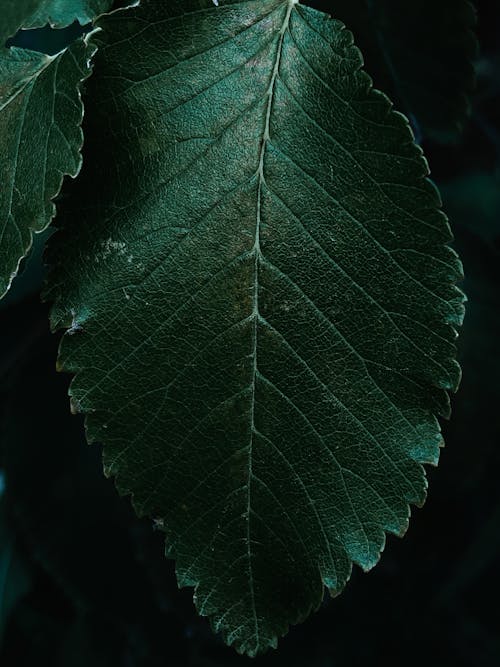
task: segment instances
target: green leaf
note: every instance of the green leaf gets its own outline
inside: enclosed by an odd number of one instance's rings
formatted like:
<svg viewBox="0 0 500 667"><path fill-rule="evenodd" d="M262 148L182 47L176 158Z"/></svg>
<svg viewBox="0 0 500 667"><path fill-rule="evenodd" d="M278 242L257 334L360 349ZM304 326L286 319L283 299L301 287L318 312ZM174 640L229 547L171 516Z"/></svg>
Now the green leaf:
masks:
<svg viewBox="0 0 500 667"><path fill-rule="evenodd" d="M60 28L69 25L75 21L79 21L83 26L112 7L112 0L2 0L2 15L0 21L0 34L1 46L4 46L6 39L12 36L20 29L39 27L48 24Z"/></svg>
<svg viewBox="0 0 500 667"><path fill-rule="evenodd" d="M424 503L426 484L422 463L437 463L441 438L436 416L449 413L447 392L458 384L454 327L463 321L463 296L454 284L461 274L461 265L447 243L452 237L435 188L427 179L428 168L405 120L371 84L351 36L340 23L290 0L227 1L183 0L161 3L145 0L126 16L112 16L100 21L98 73L89 91L94 103L87 117L87 163L64 213L65 229L53 237L48 297L54 300L52 326L70 328L62 342L59 367L76 374L70 390L74 409L86 413L88 440L104 442L105 469L123 494L132 494L137 513L154 517L166 532L167 556L175 558L179 585L195 587L196 606L237 650L252 656L276 644L278 637L320 605L325 585L335 595L350 577L352 561L367 571L377 563L388 532L402 535L408 526L409 503Z"/></svg>
<svg viewBox="0 0 500 667"><path fill-rule="evenodd" d="M346 23L353 32L358 45L362 50L367 71L374 77L375 85L393 96L398 108L407 114L412 114L424 136L440 142L456 141L460 135L469 113L469 96L473 89L475 80L473 61L477 54L478 46L474 31L476 20L475 11L469 0L414 0L408 3L397 0L320 0L318 4L329 9L334 17Z"/></svg>
<svg viewBox="0 0 500 667"><path fill-rule="evenodd" d="M59 28L66 26L77 20L82 26L92 21L98 16L109 10L113 4L112 0L39 0L37 10L31 15L30 20L24 27L32 28L41 26L49 23L51 26Z"/></svg>
<svg viewBox="0 0 500 667"><path fill-rule="evenodd" d="M46 228L55 214L55 207L52 200L58 195L65 175L76 176L81 168L81 148L83 141L81 126L83 107L80 95L81 82L90 74L90 60L94 51L81 39L66 51L50 56L16 48L0 49L0 140L4 157L2 164L2 182L7 185L0 193L0 298L6 293L18 271L20 262L31 248L33 232L40 232ZM50 24L55 27L66 26L77 20L84 25L111 7L111 0L5 0L0 27L0 38L3 46L7 38L19 30Z"/></svg>
<svg viewBox="0 0 500 667"><path fill-rule="evenodd" d="M40 0L2 0L2 15L0 21L0 47L4 46L7 39L15 34L28 18L32 16L37 7L40 3Z"/></svg>
<svg viewBox="0 0 500 667"><path fill-rule="evenodd" d="M66 50L53 57L13 47L0 51L0 136L2 155L1 180L4 185L0 191L0 297L5 294L18 270L20 261L31 247L33 233L42 231L47 227L55 213L54 197L59 193L64 175L77 176L81 166L80 152L83 141L81 126L83 106L80 94L80 84L90 73L90 59L94 50L82 40L78 40Z"/></svg>

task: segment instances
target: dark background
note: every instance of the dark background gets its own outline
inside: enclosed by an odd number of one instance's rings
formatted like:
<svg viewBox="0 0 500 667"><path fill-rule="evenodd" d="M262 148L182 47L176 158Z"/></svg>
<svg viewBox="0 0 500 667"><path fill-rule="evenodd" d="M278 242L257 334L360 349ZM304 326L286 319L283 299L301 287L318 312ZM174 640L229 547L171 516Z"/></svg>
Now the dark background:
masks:
<svg viewBox="0 0 500 667"><path fill-rule="evenodd" d="M405 539L389 538L381 562L369 575L356 570L344 594L334 600L326 599L321 610L281 641L279 649L253 661L258 666L356 667L360 665L435 665L441 667L498 667L500 663L500 483L500 353L500 2L477 1L480 50L475 60L477 83L469 120L458 142L444 145L429 139L414 123L449 214L466 275L463 287L470 299L459 345L464 377L459 393L453 398L453 419L443 425L446 443L439 468L429 470L429 497L424 509L415 510ZM150 522L136 519L127 499L120 499L102 472L99 447L85 444L81 417L70 416L67 395L68 377L54 373L58 337L48 333L47 310L37 295L42 274L39 242L24 272L0 307L0 658L1 667L145 666L243 667L251 662L225 647L193 609L190 590L177 591L172 563L163 558L162 534L153 530ZM57 34L23 34L16 42L54 51L80 31L78 25Z"/></svg>

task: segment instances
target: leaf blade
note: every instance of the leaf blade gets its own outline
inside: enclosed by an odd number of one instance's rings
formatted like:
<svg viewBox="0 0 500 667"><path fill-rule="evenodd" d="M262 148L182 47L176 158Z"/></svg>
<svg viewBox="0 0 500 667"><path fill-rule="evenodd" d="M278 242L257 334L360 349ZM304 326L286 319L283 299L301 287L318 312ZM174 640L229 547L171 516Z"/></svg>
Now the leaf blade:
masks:
<svg viewBox="0 0 500 667"><path fill-rule="evenodd" d="M459 379L453 340L463 312L462 294L453 286L460 273L460 263L446 245L451 236L435 190L426 179L428 169L403 117L391 111L388 99L370 87L351 37L339 23L290 1L228 2L216 9L209 0L158 7L146 1L123 22L107 19L100 64L101 78L95 82L96 114L89 121L95 149L104 133L112 139L112 158L98 168L96 201L88 206L85 225L68 225L54 245L50 298L55 298L52 325L71 327L61 347L60 367L77 374L70 388L75 409L86 412L89 440L104 440L104 465L122 493L132 493L137 511L163 520L167 534L167 555L176 558L179 584L196 586L196 606L237 650L255 656L321 603L323 584L336 593L347 583L352 561L367 570L374 566L385 543L385 531L401 534L408 524L409 503L423 503L426 485L422 462L436 462L441 438L435 416L448 412L447 392ZM165 23L169 25L169 49L147 66L128 57L123 45L163 44ZM95 173L83 179L80 194L94 182Z"/></svg>

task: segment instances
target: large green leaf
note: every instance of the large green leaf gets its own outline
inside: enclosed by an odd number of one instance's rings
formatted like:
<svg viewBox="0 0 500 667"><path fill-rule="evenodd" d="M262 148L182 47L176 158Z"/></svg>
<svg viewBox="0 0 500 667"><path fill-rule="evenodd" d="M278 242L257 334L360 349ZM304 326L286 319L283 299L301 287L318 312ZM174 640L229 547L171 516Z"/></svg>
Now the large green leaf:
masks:
<svg viewBox="0 0 500 667"><path fill-rule="evenodd" d="M94 51L82 39L63 52L50 56L16 48L2 49L7 38L21 29L37 27L49 23L56 27L64 27L77 20L84 25L111 7L112 0L4 0L0 22L0 142L2 150L1 180L4 186L0 193L0 297L4 295L18 271L20 262L32 245L32 234L46 228L55 214L55 207L52 200L59 194L64 175L77 176L81 166L80 152L83 141L81 126L83 107L80 95L81 82L90 74L90 60Z"/></svg>
<svg viewBox="0 0 500 667"><path fill-rule="evenodd" d="M311 0L311 4L327 9L335 17L346 23L353 32L358 45L362 50L367 70L374 78L376 85L393 96L398 108L413 117L424 135L438 141L454 141L459 137L467 118L469 109L469 97L474 85L473 59L477 54L477 42L473 32L475 25L475 11L469 0L413 0L409 3L398 0Z"/></svg>
<svg viewBox="0 0 500 667"><path fill-rule="evenodd" d="M353 561L368 571L378 561L387 531L401 535L407 528L410 503L424 503L426 484L422 462L437 463L441 438L436 416L449 413L447 392L458 384L454 327L462 322L463 296L454 285L462 270L449 246L450 231L425 162L406 121L371 84L350 34L339 22L291 0L250 0L244 1L180 0L162 3L145 0L126 17L112 16L100 22L98 73L89 90L95 104L87 117L87 168L76 183L64 215L65 227L53 240L48 296L54 300L53 327L70 327L63 340L59 366L76 374L71 389L73 408L86 413L89 441L103 441L105 468L123 494L131 493L137 513L153 516L166 532L167 556L176 558L179 585L195 586L196 606L231 645L251 656L265 649L322 602L324 584L335 595L346 585Z"/></svg>

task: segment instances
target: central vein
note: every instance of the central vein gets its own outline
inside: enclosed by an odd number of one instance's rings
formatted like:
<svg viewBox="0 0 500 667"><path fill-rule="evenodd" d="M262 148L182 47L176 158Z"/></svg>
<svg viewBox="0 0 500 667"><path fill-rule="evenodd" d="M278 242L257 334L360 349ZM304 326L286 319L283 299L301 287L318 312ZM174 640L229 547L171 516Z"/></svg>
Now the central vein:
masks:
<svg viewBox="0 0 500 667"><path fill-rule="evenodd" d="M280 31L275 59L267 94L266 113L257 174L258 181L257 196L257 209L255 235L255 239L252 251L254 258L254 277L252 317L253 321L252 378L250 441L248 455L247 506L246 510L247 532L246 538L249 569L249 583L255 627L256 639L258 644L258 626L255 606L253 574L251 560L250 521L251 501L252 463L252 451L255 428L255 399L256 379L258 370L257 357L257 348L259 313L259 270L262 257L260 242L260 233L262 217L262 205L265 182L264 166L266 153L270 137L271 118L276 86L282 58L285 34L288 29L293 8L300 0L289 0L285 17Z"/></svg>

